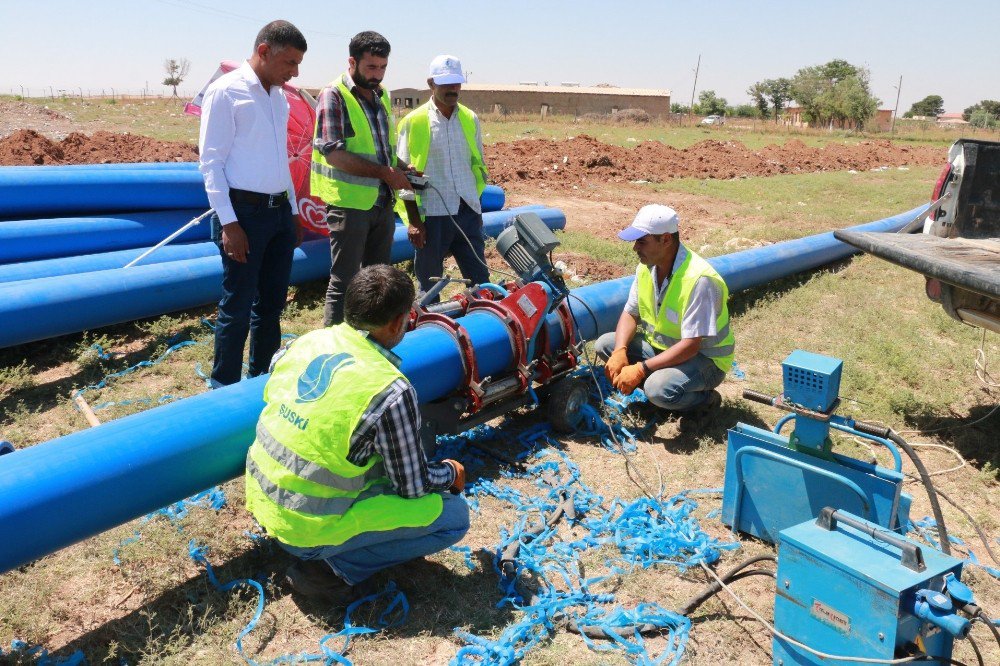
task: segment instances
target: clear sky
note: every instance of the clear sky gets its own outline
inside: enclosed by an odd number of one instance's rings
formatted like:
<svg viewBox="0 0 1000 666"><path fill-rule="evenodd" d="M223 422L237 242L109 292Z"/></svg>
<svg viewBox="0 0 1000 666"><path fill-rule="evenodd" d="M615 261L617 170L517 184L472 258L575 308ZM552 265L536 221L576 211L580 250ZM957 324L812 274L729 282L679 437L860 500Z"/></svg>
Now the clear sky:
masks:
<svg viewBox="0 0 1000 666"><path fill-rule="evenodd" d="M930 93L942 95L947 111L958 111L982 99L1000 99L1000 3L995 0L934 1L848 0L821 3L804 0L648 2L431 0L422 2L259 0L0 0L0 41L3 45L0 92L19 94L23 85L35 97L49 88L98 92L105 89L161 92L165 58L188 58L193 67L181 90L193 94L205 83L222 59L246 59L258 28L271 19L283 18L296 23L310 44L297 84L320 87L346 68L347 44L352 34L369 28L383 33L393 45L386 83L390 88L423 85L430 60L440 52L459 56L473 83L568 82L671 89L673 101L689 103L696 62L702 55L697 90L713 89L732 104L747 102L746 87L760 79L794 75L799 68L841 58L870 69L873 92L887 109L895 106L897 82L903 76L899 114Z"/></svg>

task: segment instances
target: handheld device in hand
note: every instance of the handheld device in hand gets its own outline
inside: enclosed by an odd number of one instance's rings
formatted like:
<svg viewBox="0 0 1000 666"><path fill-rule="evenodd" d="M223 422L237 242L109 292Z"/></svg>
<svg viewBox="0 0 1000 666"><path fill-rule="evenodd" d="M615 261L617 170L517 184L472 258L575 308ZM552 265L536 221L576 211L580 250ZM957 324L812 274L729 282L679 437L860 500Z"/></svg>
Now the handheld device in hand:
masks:
<svg viewBox="0 0 1000 666"><path fill-rule="evenodd" d="M426 176L422 176L411 173L406 174L407 179L414 190L425 190L429 184L429 180Z"/></svg>

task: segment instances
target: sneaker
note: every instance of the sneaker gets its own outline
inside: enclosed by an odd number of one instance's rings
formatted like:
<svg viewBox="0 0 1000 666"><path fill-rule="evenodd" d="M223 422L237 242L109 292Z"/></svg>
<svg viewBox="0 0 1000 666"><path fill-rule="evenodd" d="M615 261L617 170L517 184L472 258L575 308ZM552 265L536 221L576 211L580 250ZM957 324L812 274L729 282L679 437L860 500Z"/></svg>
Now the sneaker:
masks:
<svg viewBox="0 0 1000 666"><path fill-rule="evenodd" d="M324 560L298 560L287 569L285 581L294 593L311 599L327 601L334 603L351 601L354 596L354 587L339 577Z"/></svg>

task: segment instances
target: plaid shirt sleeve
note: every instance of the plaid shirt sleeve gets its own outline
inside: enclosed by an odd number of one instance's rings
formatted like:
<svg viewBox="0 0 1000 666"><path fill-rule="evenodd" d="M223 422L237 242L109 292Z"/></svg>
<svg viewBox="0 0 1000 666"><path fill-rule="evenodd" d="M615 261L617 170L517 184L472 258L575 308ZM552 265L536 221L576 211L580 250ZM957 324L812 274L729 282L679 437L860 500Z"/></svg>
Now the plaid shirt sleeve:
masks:
<svg viewBox="0 0 1000 666"><path fill-rule="evenodd" d="M334 150L343 150L346 144L345 137L353 134L340 91L335 85L323 89L317 102L317 122L313 145L315 149L325 155Z"/></svg>
<svg viewBox="0 0 1000 666"><path fill-rule="evenodd" d="M398 379L372 401L352 439L351 451L348 457L353 464L361 464L360 459L366 459L373 453L379 453L383 458L387 474L395 491L404 498L418 498L431 492L447 490L454 482L454 471L449 464L428 462L425 457L420 440L421 419L415 390L406 380Z"/></svg>

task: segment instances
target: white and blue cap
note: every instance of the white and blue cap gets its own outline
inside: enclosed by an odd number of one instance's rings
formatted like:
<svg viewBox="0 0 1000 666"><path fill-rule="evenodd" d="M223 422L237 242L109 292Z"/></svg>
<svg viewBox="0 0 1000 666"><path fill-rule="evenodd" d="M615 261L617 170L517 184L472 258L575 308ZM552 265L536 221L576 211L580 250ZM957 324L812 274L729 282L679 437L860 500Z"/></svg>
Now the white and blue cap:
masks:
<svg viewBox="0 0 1000 666"><path fill-rule="evenodd" d="M657 204L645 205L639 210L631 225L618 233L619 238L626 241L635 241L647 235L656 235L668 233L674 233L678 232L679 218L675 210L668 206Z"/></svg>
<svg viewBox="0 0 1000 666"><path fill-rule="evenodd" d="M435 84L444 85L465 83L466 79L463 73L460 60L454 56L450 55L439 55L432 60L429 72L429 76Z"/></svg>

